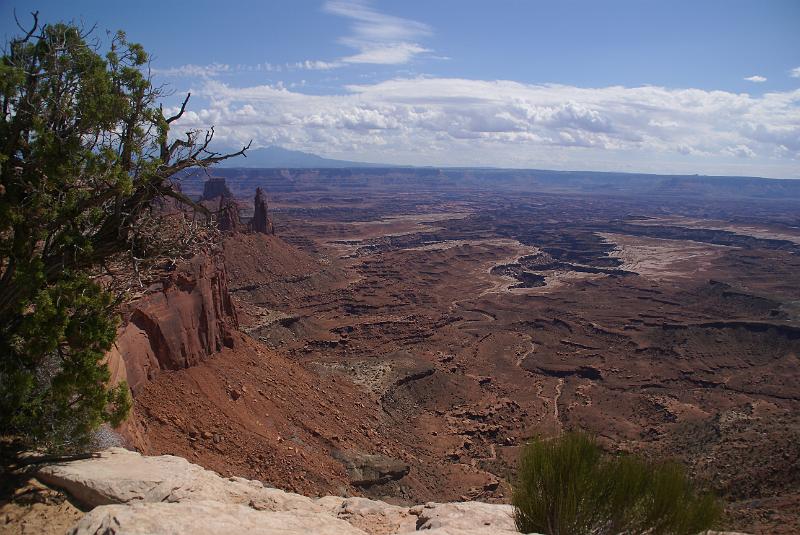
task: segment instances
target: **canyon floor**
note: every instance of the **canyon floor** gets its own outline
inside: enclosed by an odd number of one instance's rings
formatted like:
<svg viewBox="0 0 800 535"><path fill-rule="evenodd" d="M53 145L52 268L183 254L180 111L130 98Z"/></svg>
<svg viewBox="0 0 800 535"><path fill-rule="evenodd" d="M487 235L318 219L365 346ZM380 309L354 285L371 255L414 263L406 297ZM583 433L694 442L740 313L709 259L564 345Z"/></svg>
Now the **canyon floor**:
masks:
<svg viewBox="0 0 800 535"><path fill-rule="evenodd" d="M360 494L394 503L466 500L508 502L516 459L527 438L580 428L596 434L607 449L685 461L694 476L714 488L728 503L729 527L756 533L793 533L800 520L800 226L795 204L540 193L473 188L328 188L313 184L269 192L277 237L236 233L223 243L229 283L243 331L231 348L195 367L158 375L136 395L136 411L148 438L147 454L176 454L226 475L242 476L305 494ZM354 485L343 466L354 463L352 452L394 459L407 465L368 485Z"/></svg>

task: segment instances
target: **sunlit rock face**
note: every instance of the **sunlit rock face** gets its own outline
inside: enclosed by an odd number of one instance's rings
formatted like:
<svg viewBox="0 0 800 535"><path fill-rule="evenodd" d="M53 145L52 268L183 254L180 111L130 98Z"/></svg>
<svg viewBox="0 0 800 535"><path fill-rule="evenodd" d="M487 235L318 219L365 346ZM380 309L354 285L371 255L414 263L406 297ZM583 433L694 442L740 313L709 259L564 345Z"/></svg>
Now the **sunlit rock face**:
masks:
<svg viewBox="0 0 800 535"><path fill-rule="evenodd" d="M469 502L444 504L432 503L409 507L403 507L365 498L328 496L314 499L264 486L261 482L237 478L224 478L176 456L147 457L121 448L111 448L100 453L94 458L44 466L37 477L46 483L66 490L74 500L91 509L69 533L76 535L101 533L128 534L170 533L181 534L242 533L291 535L295 534L386 535L424 530L433 535L498 535L516 533L511 506Z"/></svg>
<svg viewBox="0 0 800 535"><path fill-rule="evenodd" d="M126 379L134 394L148 380L163 370L174 370L190 367L207 357L233 344L233 333L238 325L236 313L228 289L227 276L222 258L204 253L196 256L161 281L158 288L130 304L125 315L127 319L108 358L110 367L119 371L119 379Z"/></svg>

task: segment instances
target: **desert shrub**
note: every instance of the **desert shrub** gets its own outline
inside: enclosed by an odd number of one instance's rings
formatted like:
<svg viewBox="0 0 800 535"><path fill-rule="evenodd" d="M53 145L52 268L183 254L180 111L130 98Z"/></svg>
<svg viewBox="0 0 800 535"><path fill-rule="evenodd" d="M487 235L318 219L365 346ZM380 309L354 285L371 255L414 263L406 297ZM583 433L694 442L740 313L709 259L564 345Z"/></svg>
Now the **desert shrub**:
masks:
<svg viewBox="0 0 800 535"><path fill-rule="evenodd" d="M513 495L516 525L522 533L540 533L548 535L661 534L666 535L695 534L717 526L722 514L721 505L713 495L699 492L688 478L682 465L673 462L651 463L632 455L612 456L604 454L592 436L581 433L568 433L556 439L531 441L523 451Z"/></svg>

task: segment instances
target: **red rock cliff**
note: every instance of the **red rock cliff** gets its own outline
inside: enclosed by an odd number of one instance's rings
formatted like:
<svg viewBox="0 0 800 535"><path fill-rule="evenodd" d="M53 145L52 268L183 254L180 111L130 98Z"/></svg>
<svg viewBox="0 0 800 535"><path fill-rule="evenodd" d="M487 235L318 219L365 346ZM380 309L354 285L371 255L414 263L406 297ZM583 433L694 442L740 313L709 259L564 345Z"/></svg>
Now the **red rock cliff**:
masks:
<svg viewBox="0 0 800 535"><path fill-rule="evenodd" d="M223 258L201 253L163 280L160 288L131 303L123 314L125 321L109 357L109 365L116 380L127 379L134 396L143 384L162 370L173 370L190 367L225 347L233 346L233 333L238 326L235 310L228 292L227 279Z"/></svg>

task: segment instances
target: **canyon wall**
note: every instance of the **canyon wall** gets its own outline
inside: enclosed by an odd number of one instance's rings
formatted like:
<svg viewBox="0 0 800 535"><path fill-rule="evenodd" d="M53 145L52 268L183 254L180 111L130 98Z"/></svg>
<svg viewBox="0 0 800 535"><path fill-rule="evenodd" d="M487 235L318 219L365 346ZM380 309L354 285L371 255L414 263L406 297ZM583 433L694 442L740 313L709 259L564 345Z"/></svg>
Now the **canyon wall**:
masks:
<svg viewBox="0 0 800 535"><path fill-rule="evenodd" d="M233 334L239 325L228 289L224 260L220 255L201 253L163 279L151 292L126 306L123 312L123 323L116 342L109 354L108 360L114 382L126 379L135 396L144 383L163 370L176 370L190 367L222 349L233 345Z"/></svg>

